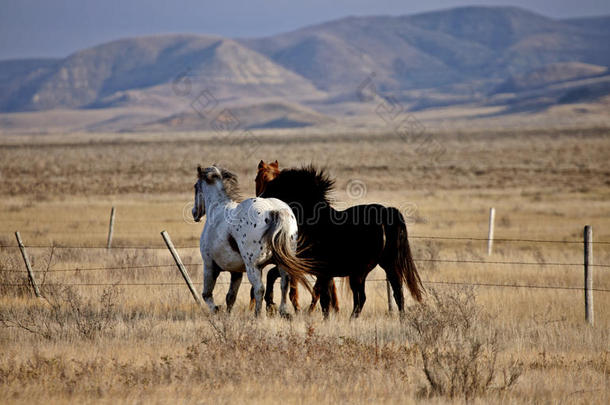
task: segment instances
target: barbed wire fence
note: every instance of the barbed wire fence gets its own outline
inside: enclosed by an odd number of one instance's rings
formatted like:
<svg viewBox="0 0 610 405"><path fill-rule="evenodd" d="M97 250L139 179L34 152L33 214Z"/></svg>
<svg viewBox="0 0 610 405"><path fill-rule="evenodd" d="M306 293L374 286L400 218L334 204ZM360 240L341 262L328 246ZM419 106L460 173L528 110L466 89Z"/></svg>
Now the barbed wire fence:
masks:
<svg viewBox="0 0 610 405"><path fill-rule="evenodd" d="M409 239L437 242L447 241L460 242L484 242L488 244L488 255L490 255L491 243L522 244L537 244L584 245L584 262L551 262L512 260L456 259L415 257L415 262L419 264L452 264L508 266L567 267L584 267L585 281L582 286L544 285L521 283L511 283L423 280L424 285L485 287L490 288L507 288L518 289L584 291L586 317L592 324L592 292L610 293L610 288L592 286L592 268L610 268L610 264L593 264L592 255L592 245L609 246L610 241L593 241L590 227L585 227L584 240L564 240L549 238L493 238L493 218L490 213L490 230L488 238L480 237L457 236L410 235ZM33 290L38 291L35 280L35 274L71 273L96 272L173 268L178 263L139 264L119 266L74 267L64 268L49 268L38 270L32 268L27 257L26 248L36 249L102 251L132 250L137 251L163 251L169 247L160 245L124 245L112 246L112 237L114 233L114 218L115 210L113 206L111 213L108 232L86 232L81 235L107 235L107 243L103 245L77 245L53 243L24 245L16 232L18 244L14 245L8 243L0 244L0 250L21 249L27 273ZM46 283L47 286L182 286L185 282L129 282L119 281L114 283L108 282L68 282ZM0 273L24 273L24 269L2 267ZM177 246L172 254L178 255L177 250L199 249L198 245ZM121 231L120 235L150 235L150 232ZM150 223L150 220L124 219L120 223ZM24 285L12 282L0 282L0 286L8 287ZM369 282L387 282L386 278L369 278ZM29 221L17 220L6 221L15 224L29 224ZM201 267L202 263L184 263L186 267ZM388 310L393 310L390 297L391 292L388 287ZM164 223L180 222L174 219L160 220ZM75 232L55 232L55 234L64 234L79 235ZM86 222L100 224L106 221L97 220ZM229 284L229 282L219 280L216 284ZM48 224L66 222L49 220ZM203 283L193 283L188 286L192 290L192 284L200 285Z"/></svg>
<svg viewBox="0 0 610 405"><path fill-rule="evenodd" d="M415 262L424 263L480 264L495 265L507 265L553 267L572 267L583 266L583 263L573 262L504 261L494 260L441 259L431 258L414 258ZM171 268L176 264L147 264L145 265L111 266L107 267L79 267L39 270L32 270L36 273L85 272L94 271ZM107 246L92 246L49 244L34 244L25 246L29 248L62 249L95 250L108 250ZM582 241L573 241L542 239L508 239L495 239L494 242L543 243L570 244L582 244ZM413 235L410 239L436 240L486 241L486 238L468 237L453 237L425 236ZM158 246L126 245L128 246L115 246L111 250L164 250L168 247ZM0 273L7 272L23 273L24 269L8 268L1 268ZM189 245L175 246L177 250L194 249L199 249L199 246ZM490 286L505 286L500 284L484 283L465 283L456 284ZM19 245L1 244L0 249L19 249ZM610 268L610 264L589 264L589 267ZM569 289L583 289L583 287L571 287L551 286L548 288ZM591 243L598 245L610 245L610 242L599 241ZM151 285L179 285L182 283L155 283ZM528 285L518 285L510 284L506 287L513 287L528 288ZM449 282L429 281L424 282L432 284L445 284ZM201 266L201 263L185 263L184 266ZM370 279L366 281L385 281L385 279ZM131 283L128 285L148 285L145 283ZM593 289L597 291L610 291L610 289ZM546 288L546 286L532 286L532 288ZM76 283L70 285L81 285Z"/></svg>

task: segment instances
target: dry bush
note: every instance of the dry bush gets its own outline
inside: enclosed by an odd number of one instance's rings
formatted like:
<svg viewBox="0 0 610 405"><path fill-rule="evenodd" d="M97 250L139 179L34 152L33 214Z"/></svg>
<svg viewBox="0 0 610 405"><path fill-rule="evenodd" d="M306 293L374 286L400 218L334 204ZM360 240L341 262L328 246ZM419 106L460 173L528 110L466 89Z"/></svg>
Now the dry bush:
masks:
<svg viewBox="0 0 610 405"><path fill-rule="evenodd" d="M454 288L440 292L431 288L427 304L411 307L405 316L408 337L417 347L423 363L423 371L429 386L428 394L441 395L453 398L462 397L467 400L485 393L491 389L504 390L515 384L521 373L521 365L515 362L506 367L500 367L498 363L500 348L497 331L478 305L472 288Z"/></svg>
<svg viewBox="0 0 610 405"><path fill-rule="evenodd" d="M0 255L0 296L25 296L31 294L31 290L27 274L25 270L21 271L18 270L20 266L23 266L23 262L19 263L18 258L12 256Z"/></svg>
<svg viewBox="0 0 610 405"><path fill-rule="evenodd" d="M415 253L415 257L419 257L424 258L429 261L425 262L427 272L428 271L435 272L438 270L438 264L435 260L442 258L440 257L441 245L435 240L425 240L423 241L418 241L417 247Z"/></svg>
<svg viewBox="0 0 610 405"><path fill-rule="evenodd" d="M227 386L240 387L252 403L251 388L276 387L279 382L283 388L309 391L310 387L322 389L329 387L350 392L356 390L361 393L381 380L394 385L401 383L407 373L403 369L408 358L402 349L395 345L363 343L356 338L323 336L313 323L306 323L304 332L297 328L287 328L279 323L273 323L277 328L269 329L259 321L220 315L200 322L195 334L184 341L186 347L179 345L169 348L161 344L162 349L146 356L138 355L136 361L118 356L64 354L56 355L34 352L26 358L0 357L0 394L20 392L25 387L62 394L75 401L71 396L81 393L88 395L109 395L130 390L156 389L162 387L179 387L180 392L189 387L196 386L210 396L210 402L219 402L211 393ZM154 344L159 345L159 338L155 336Z"/></svg>
<svg viewBox="0 0 610 405"><path fill-rule="evenodd" d="M15 249L8 254L0 254L0 297L20 297L34 295L33 289L29 280L25 266L19 251ZM54 253L54 249L50 249L48 254L40 255L41 256L28 254L29 258L33 268L35 278L39 287L44 287L47 281L47 277ZM41 271L37 271L34 264L39 264L39 267L46 267ZM5 243L0 240L0 244ZM41 258L44 255L46 259Z"/></svg>
<svg viewBox="0 0 610 405"><path fill-rule="evenodd" d="M34 305L18 308L13 307L0 310L0 324L6 327L15 327L47 339L60 339L76 335L83 338L92 339L112 329L116 322L116 307L120 290L114 286L106 288L97 301L91 298L85 299L71 286L48 285L43 288L44 301L41 301Z"/></svg>

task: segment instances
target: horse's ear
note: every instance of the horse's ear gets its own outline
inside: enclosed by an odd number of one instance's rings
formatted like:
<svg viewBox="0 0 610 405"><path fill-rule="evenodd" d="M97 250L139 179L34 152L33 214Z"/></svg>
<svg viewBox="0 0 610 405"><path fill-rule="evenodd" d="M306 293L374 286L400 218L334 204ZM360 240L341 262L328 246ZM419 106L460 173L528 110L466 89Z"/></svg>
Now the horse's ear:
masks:
<svg viewBox="0 0 610 405"><path fill-rule="evenodd" d="M261 169L265 166L265 164L263 160L261 160L258 165L258 169L260 170Z"/></svg>
<svg viewBox="0 0 610 405"><path fill-rule="evenodd" d="M197 167L198 177L201 177L203 173L203 170L199 164Z"/></svg>
<svg viewBox="0 0 610 405"><path fill-rule="evenodd" d="M277 160L274 161L274 162L270 164L271 166L277 168L275 169L279 168L279 164Z"/></svg>

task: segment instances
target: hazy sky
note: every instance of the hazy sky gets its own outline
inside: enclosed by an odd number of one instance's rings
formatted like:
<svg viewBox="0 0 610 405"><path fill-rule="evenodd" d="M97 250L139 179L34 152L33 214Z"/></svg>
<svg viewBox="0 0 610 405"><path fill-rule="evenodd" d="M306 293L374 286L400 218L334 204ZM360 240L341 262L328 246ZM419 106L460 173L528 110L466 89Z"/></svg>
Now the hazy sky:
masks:
<svg viewBox="0 0 610 405"><path fill-rule="evenodd" d="M121 37L158 33L176 32L217 34L230 37L263 36L295 29L302 26L351 15L401 15L466 5L511 5L523 7L554 18L610 14L610 0L512 0L463 2L451 0L307 0L303 1L273 0L264 1L242 0L77 0L0 0L0 59L41 56L66 56L74 51Z"/></svg>

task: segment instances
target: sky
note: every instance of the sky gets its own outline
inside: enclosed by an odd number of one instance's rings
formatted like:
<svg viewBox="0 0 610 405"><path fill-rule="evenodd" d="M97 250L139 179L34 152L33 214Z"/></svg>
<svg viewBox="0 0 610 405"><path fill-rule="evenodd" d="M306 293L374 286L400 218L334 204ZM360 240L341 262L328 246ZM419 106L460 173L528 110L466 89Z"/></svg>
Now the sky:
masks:
<svg viewBox="0 0 610 405"><path fill-rule="evenodd" d="M403 15L468 5L517 6L554 18L565 18L583 16L610 15L610 0L488 0L469 2L449 0L311 0L307 1L271 0L262 1L248 0L89 0L0 0L0 59L7 59L31 57L64 57L75 51L119 38L160 33L190 33L213 34L229 37L260 37L288 31L308 25L348 16L361 15Z"/></svg>

